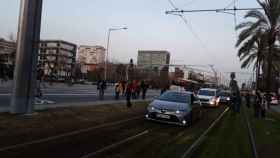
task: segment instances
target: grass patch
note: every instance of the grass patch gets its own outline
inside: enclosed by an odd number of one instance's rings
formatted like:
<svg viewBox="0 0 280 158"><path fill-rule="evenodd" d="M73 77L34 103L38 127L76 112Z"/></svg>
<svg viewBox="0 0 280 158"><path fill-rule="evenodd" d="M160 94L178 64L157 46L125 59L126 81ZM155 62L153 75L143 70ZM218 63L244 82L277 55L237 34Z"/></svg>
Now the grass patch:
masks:
<svg viewBox="0 0 280 158"><path fill-rule="evenodd" d="M231 111L229 111L224 117L208 135L198 150L194 153L192 157L195 158L248 158L252 157L251 154L251 149L245 120L241 114L236 114Z"/></svg>
<svg viewBox="0 0 280 158"><path fill-rule="evenodd" d="M208 109L204 117L200 120L194 123L194 124L191 128L185 127L181 127L170 125L157 123L153 123L154 127L151 128L149 133L142 137L137 140L129 142L110 151L102 153L95 158L150 158L176 158L182 156L183 154L194 141L209 127L210 123L216 119L221 113L225 109L222 107L220 108L212 109Z"/></svg>
<svg viewBox="0 0 280 158"><path fill-rule="evenodd" d="M253 115L253 109L250 109L246 111L249 113L253 128L255 133L256 139L257 150L260 158L279 158L280 140L280 117L279 113L274 112L270 110L267 114L267 118L266 119L258 118L254 118Z"/></svg>

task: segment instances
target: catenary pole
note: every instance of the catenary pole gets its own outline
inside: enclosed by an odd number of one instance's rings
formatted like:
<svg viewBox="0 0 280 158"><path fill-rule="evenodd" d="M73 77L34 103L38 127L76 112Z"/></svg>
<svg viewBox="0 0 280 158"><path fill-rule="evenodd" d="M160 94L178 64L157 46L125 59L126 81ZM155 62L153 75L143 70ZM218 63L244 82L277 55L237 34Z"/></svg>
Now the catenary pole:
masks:
<svg viewBox="0 0 280 158"><path fill-rule="evenodd" d="M16 114L25 114L33 112L34 96L36 87L36 82L37 66L39 45L40 39L41 21L43 0L21 0L20 13L18 31L17 44L16 65L14 75L14 84L12 96L11 101L11 107L10 112Z"/></svg>

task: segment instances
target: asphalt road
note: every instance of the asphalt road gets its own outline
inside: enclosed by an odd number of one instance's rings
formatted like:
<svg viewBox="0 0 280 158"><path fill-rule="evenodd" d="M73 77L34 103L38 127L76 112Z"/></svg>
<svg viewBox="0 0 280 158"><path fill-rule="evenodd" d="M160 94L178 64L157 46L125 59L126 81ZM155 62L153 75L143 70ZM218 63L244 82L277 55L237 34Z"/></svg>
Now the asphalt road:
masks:
<svg viewBox="0 0 280 158"><path fill-rule="evenodd" d="M54 103L59 103L88 102L92 102L97 101L99 100L98 96L98 92L96 86L92 85L78 85L68 86L64 84L55 84L51 86L47 84L46 83L46 87L42 89L43 93L43 99L44 99L56 102ZM0 85L0 107L5 107L9 106L11 96L12 88L11 84L7 83L4 85ZM114 86L110 86L106 89L105 93L104 100L114 100ZM159 95L160 92L157 90L148 90L147 95L148 99L149 98ZM121 97L121 99L126 99L123 97Z"/></svg>

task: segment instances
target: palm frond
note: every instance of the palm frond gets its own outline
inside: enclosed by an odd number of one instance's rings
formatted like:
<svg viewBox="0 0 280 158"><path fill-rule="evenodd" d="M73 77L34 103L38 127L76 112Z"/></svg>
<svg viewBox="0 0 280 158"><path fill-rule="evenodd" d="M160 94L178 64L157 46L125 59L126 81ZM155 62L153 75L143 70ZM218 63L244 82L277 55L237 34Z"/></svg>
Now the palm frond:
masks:
<svg viewBox="0 0 280 158"><path fill-rule="evenodd" d="M247 12L245 16L243 17L246 18L254 18L258 20L261 20L259 19L264 20L262 21L269 24L269 22L267 18L261 11L257 10L252 10L248 12Z"/></svg>
<svg viewBox="0 0 280 158"><path fill-rule="evenodd" d="M242 61L241 68L245 69L243 68L248 68L252 65L250 64L254 64L255 66L256 62L255 64L256 60L256 59L254 55L250 56L249 56Z"/></svg>

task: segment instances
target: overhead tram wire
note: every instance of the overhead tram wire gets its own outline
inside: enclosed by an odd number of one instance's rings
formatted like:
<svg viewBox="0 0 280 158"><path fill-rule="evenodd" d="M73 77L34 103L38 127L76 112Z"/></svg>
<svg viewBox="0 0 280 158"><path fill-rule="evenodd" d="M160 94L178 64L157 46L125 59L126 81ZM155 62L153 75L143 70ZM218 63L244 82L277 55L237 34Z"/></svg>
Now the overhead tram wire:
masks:
<svg viewBox="0 0 280 158"><path fill-rule="evenodd" d="M180 17L183 21L187 27L193 35L200 43L201 47L202 46L207 52L208 50L206 46L202 40L195 31L192 26L187 20L185 16L181 14L172 14L170 15L175 15ZM172 0L168 0L168 1L173 8L174 10L178 10L178 8L174 3Z"/></svg>
<svg viewBox="0 0 280 158"><path fill-rule="evenodd" d="M205 12L215 12L230 11L241 11L256 10L263 10L263 8L225 8L221 9L205 9L189 10L174 10L166 11L166 14L170 14L179 13L183 14L184 13L190 13Z"/></svg>
<svg viewBox="0 0 280 158"><path fill-rule="evenodd" d="M179 13L180 14L172 14L170 15L175 15L180 17L183 21L187 27L191 32L196 39L200 42L200 44L205 51L209 52L208 48L207 47L202 40L194 30L192 26L187 20L184 15L183 15ZM168 1L173 8L174 10L178 10L178 7L174 4L172 0L168 0ZM205 71L203 72L208 72L206 71ZM192 69L194 70L193 67Z"/></svg>

